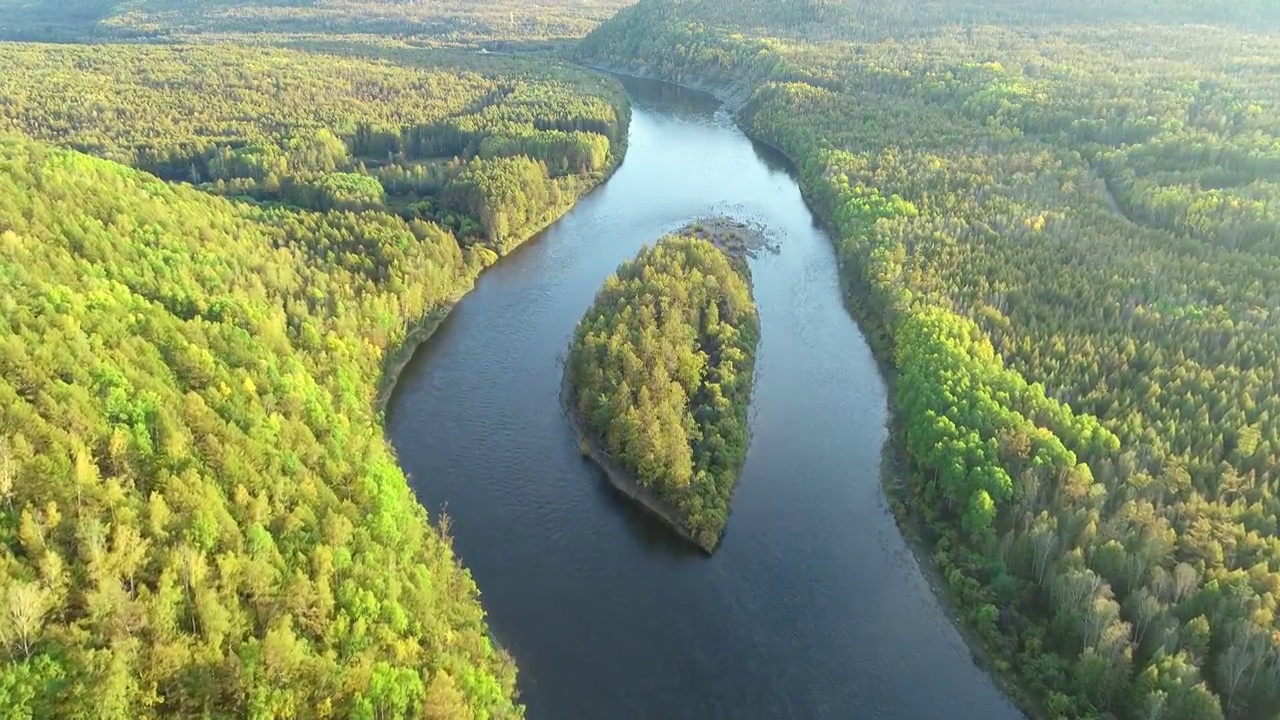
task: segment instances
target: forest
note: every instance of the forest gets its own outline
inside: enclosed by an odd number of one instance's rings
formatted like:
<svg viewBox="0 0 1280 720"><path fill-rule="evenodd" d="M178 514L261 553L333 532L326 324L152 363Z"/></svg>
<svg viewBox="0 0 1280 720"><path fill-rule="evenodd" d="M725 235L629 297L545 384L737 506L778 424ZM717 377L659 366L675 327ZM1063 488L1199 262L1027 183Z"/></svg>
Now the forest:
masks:
<svg viewBox="0 0 1280 720"><path fill-rule="evenodd" d="M138 39L148 40L195 39L205 36L248 35L258 36L373 35L417 39L437 45L465 47L478 43L528 48L571 44L632 0L540 0L534 3L517 0L302 0L61 0L52 3L27 0L0 0L0 38L35 41L88 41Z"/></svg>
<svg viewBox="0 0 1280 720"><path fill-rule="evenodd" d="M491 641L474 584L453 553L445 517L427 518L383 438L375 391L394 349L470 287L480 270L556 217L610 173L625 153L628 103L617 83L561 62L416 45L546 51L587 33L574 56L677 82L695 80L743 92L738 123L792 159L805 194L834 236L848 301L889 372L904 477L888 484L904 526L923 531L954 604L1022 705L1050 720L1272 720L1280 711L1280 64L1280 5L1269 0L642 0L597 28L624 0L513 1L0 0L0 37L34 40L159 40L162 44L0 44L0 647L0 708L13 717L518 718L514 662ZM651 247L609 281L575 335L569 363L579 410L613 453L682 508L699 532L720 534L744 451L757 323L747 280L714 248L680 238Z"/></svg>
<svg viewBox="0 0 1280 720"><path fill-rule="evenodd" d="M0 44L0 62L11 70L0 76L0 132L15 132L127 164L169 180L191 182L211 192L326 210L380 209L447 227L465 244L477 243L500 255L564 210L605 175L620 155L613 145L625 145L628 104L617 84L569 66L442 51L402 50L371 44L331 52L249 48L240 46L60 45Z"/></svg>
<svg viewBox="0 0 1280 720"><path fill-rule="evenodd" d="M746 92L736 119L750 134L784 151L794 162L805 193L834 236L850 304L891 373L896 443L909 465L903 485L888 484L905 524L923 527L951 596L998 670L1033 716L1059 719L1250 720L1280 713L1280 537L1280 192L1280 75L1275 3L1073 2L900 3L644 0L590 34L578 48L579 57L674 81L692 80Z"/></svg>
<svg viewBox="0 0 1280 720"><path fill-rule="evenodd" d="M426 517L385 439L375 395L389 357L427 317L437 315L470 288L481 269L569 207L621 161L629 112L621 89L612 81L556 63L353 44L343 53L234 46L0 45L0 348L0 713L6 717L519 718L514 662L491 640L475 585L452 551L447 517Z"/></svg>
<svg viewBox="0 0 1280 720"><path fill-rule="evenodd" d="M744 258L733 259L706 239L678 233L646 247L609 277L575 330L567 361L572 405L590 435L643 486L680 512L691 536L709 550L716 546L728 520L731 498L746 456L749 438L747 417L760 327Z"/></svg>

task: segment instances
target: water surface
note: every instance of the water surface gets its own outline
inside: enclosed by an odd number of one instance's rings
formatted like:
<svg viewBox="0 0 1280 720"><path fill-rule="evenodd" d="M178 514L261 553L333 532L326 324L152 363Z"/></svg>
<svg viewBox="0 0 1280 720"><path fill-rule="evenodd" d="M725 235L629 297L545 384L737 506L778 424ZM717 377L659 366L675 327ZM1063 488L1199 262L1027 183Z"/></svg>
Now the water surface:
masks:
<svg viewBox="0 0 1280 720"><path fill-rule="evenodd" d="M866 342L841 305L833 247L808 210L782 159L746 138L710 96L648 81L625 80L634 104L628 158L615 176L556 225L487 272L405 370L389 408L388 431L420 500L434 513L447 507L459 552L481 589L494 633L519 662L522 698L532 719L699 718L855 718L907 720L1012 720L1022 717L971 659L965 645L932 594L888 511L877 477L886 428L886 390ZM563 360L573 329L607 276L640 248L696 217L718 212L765 225L780 245L780 252L751 261L762 330L752 411L753 440L722 546L708 559L620 497L581 456L558 402Z"/></svg>

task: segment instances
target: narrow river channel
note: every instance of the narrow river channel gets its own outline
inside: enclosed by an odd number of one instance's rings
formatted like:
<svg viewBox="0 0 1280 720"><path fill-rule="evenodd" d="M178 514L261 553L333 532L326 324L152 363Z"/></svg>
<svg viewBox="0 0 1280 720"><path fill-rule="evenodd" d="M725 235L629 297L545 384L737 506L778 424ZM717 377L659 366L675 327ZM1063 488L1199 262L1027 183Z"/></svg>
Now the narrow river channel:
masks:
<svg viewBox="0 0 1280 720"><path fill-rule="evenodd" d="M417 494L432 513L448 508L457 549L479 584L494 634L519 662L522 698L533 720L714 718L838 718L912 720L1010 720L1023 717L977 666L930 589L895 525L879 485L880 452L886 433L886 389L864 338L841 305L834 252L780 158L747 140L710 96L647 81L625 80L634 104L629 155L616 176L550 229L487 272L405 370L389 406L388 432ZM640 248L698 215L725 213L766 226L781 249L751 262L763 330L752 410L753 441L723 544L713 558L704 557L617 496L580 455L560 408L561 363L575 324L608 274Z"/></svg>

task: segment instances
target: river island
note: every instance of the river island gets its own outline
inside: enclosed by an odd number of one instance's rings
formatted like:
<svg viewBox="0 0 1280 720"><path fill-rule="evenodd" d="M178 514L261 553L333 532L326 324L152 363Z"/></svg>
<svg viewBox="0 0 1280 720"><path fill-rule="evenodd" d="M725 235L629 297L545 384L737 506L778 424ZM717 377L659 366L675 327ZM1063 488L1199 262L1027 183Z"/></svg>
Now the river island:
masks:
<svg viewBox="0 0 1280 720"><path fill-rule="evenodd" d="M761 230L728 217L700 219L645 248L608 278L576 330L570 347L565 376L567 408L583 453L601 467L611 484L672 527L677 533L710 554L718 546L728 520L731 499L746 457L749 440L748 413L760 330L747 258L768 245Z"/></svg>

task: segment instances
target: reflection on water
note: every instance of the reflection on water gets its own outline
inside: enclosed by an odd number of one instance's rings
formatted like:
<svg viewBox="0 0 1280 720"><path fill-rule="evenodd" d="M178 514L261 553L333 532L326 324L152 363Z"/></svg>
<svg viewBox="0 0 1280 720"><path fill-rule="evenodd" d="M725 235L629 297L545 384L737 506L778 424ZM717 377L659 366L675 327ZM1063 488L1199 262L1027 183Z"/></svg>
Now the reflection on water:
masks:
<svg viewBox="0 0 1280 720"><path fill-rule="evenodd" d="M531 718L891 718L895 720L1004 720L1022 717L970 661L968 652L932 595L892 520L878 485L879 455L885 436L886 391L866 343L841 305L832 246L809 214L782 157L745 139L710 97L666 85L627 80L634 111L628 159L613 179L540 237L487 272L406 370L390 407L388 431L417 493L432 513L447 505L458 550L480 585L493 630L520 663L522 694ZM582 457L558 406L561 363L574 327L607 275L644 245L697 216L720 211L767 226L782 248L751 262L762 329L752 413L753 440L723 544L711 559L693 550L610 489Z"/></svg>

